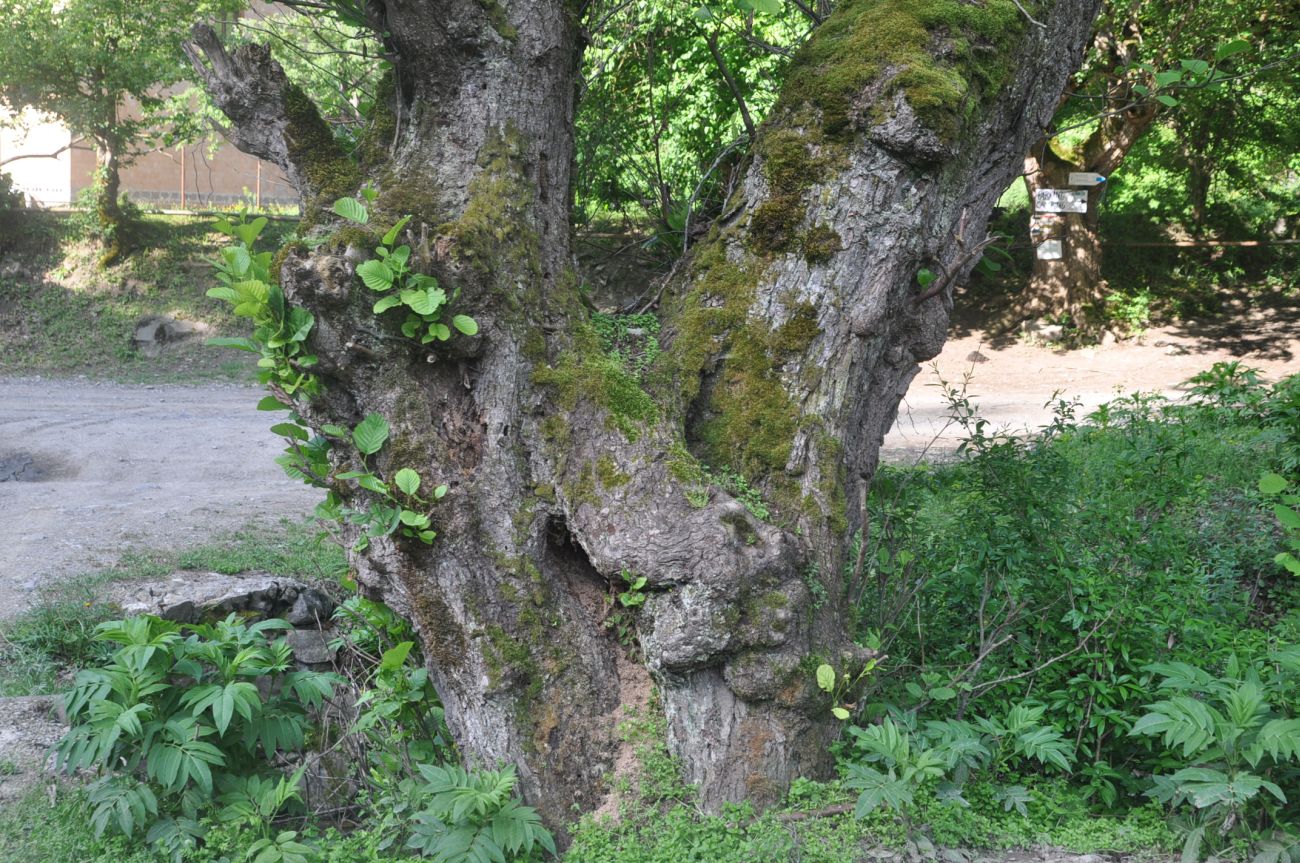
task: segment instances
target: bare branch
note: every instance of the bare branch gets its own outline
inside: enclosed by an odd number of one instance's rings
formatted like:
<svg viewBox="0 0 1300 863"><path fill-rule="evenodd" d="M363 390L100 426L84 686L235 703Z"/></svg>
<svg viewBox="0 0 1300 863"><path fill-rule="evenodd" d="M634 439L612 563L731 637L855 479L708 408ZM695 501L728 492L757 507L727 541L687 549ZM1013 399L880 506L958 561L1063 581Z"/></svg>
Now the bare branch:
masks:
<svg viewBox="0 0 1300 863"><path fill-rule="evenodd" d="M0 166L6 165L10 163L25 159L52 159L57 158L63 153L75 147L86 139L82 135L73 139L68 143L54 151L50 153L36 154L23 154L0 160Z"/></svg>

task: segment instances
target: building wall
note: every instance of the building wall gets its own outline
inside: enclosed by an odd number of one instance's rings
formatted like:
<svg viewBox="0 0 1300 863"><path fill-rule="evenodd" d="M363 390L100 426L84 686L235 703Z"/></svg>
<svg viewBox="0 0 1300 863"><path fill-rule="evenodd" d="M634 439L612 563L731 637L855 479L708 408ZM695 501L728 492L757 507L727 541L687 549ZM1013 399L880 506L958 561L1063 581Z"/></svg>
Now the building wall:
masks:
<svg viewBox="0 0 1300 863"><path fill-rule="evenodd" d="M251 208L297 205L297 194L277 166L244 154L222 138L214 149L208 141L146 153L122 170L122 190L138 204L177 208L198 209L247 203ZM15 186L33 203L43 206L65 206L75 202L79 193L92 184L96 162L92 145L81 141L55 158L30 158L7 163L0 169L13 176ZM0 126L0 162L22 154L45 155L67 146L72 136L60 122L24 113L19 129Z"/></svg>
<svg viewBox="0 0 1300 863"><path fill-rule="evenodd" d="M71 181L74 153L64 148L70 143L71 135L61 123L41 119L35 112L26 112L14 121L22 125L9 125L10 116L0 107L0 170L12 177L15 187L25 195L31 203L44 206L67 204L72 198ZM26 154L41 155L61 151L56 158L28 158L5 162L13 157Z"/></svg>

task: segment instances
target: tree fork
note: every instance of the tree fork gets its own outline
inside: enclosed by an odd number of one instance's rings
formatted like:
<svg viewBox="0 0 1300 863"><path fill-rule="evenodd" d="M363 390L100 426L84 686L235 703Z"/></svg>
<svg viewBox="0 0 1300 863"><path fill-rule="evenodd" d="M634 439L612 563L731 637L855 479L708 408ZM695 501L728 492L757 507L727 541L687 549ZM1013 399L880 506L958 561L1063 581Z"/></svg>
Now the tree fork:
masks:
<svg viewBox="0 0 1300 863"><path fill-rule="evenodd" d="M289 298L314 312L324 394L298 411L314 423L353 424L370 412L384 414L394 431L375 463L384 473L408 466L452 489L435 513L439 538L431 548L388 537L353 558L359 582L415 620L453 731L469 763L516 762L525 795L556 826L605 801L623 743L616 728L625 707L646 710L646 680L603 624L624 571L647 580L637 629L645 667L661 691L672 749L709 810L728 800L778 801L792 777L826 771L837 726L812 672L824 660L843 670L868 658L848 633L842 545L863 520L858 503L906 384L943 342L951 293L917 305L916 272L935 264L959 280L971 266L952 241L959 224L980 237L993 202L1044 125L1079 56L1098 2L1037 4L1034 27L1011 0L983 3L846 0L801 50L780 103L758 133L752 165L733 205L665 293L666 351L642 379L603 353L578 299L568 237L574 81L580 49L575 16L567 2L369 3L385 27L396 70L388 148L363 169L339 159L331 141L309 135L319 120L263 48L225 49L198 30L190 54L218 104L236 122L238 146L277 162L299 186L316 244L284 253L280 279ZM428 350L390 333L352 272L374 239L332 223L328 207L343 181L378 189L376 224L414 213L408 233L425 270L461 293L456 307L480 321L479 336ZM768 496L770 517L762 520L714 483L709 468L733 468Z"/></svg>

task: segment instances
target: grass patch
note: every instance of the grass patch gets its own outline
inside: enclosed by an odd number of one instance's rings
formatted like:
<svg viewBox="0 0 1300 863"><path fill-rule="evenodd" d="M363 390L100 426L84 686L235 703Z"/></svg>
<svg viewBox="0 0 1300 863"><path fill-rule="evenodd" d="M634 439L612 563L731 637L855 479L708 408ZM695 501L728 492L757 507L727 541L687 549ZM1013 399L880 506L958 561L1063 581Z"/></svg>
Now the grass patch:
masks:
<svg viewBox="0 0 1300 863"><path fill-rule="evenodd" d="M0 356L0 375L83 375L129 381L176 382L208 380L255 381L255 367L249 357L204 345L202 335L165 348L159 358L148 358L136 351L131 339L139 319L154 314L207 325L209 335L242 335L247 325L238 321L223 302L206 297L206 290L217 284L208 261L225 240L211 228L212 217L145 215L140 222L135 250L112 268L97 268L98 248L80 237L75 220L41 213L23 215L38 224L23 233L21 243L4 257L19 264L20 272L0 277L0 338L6 349ZM276 220L267 227L270 245L277 246L296 229L296 222Z"/></svg>
<svg viewBox="0 0 1300 863"><path fill-rule="evenodd" d="M166 859L146 846L119 836L96 838L90 821L91 809L81 791L61 788L53 806L43 788L36 790L0 810L0 863L31 863L61 861L65 863L162 863Z"/></svg>
<svg viewBox="0 0 1300 863"><path fill-rule="evenodd" d="M342 549L320 538L312 522L295 522L285 519L277 526L251 525L191 549L177 552L146 550L126 554L114 568L79 575L43 588L33 608L10 620L0 622L0 696L51 694L59 690L76 670L104 659L109 652L105 644L92 640L96 624L118 617L118 609L104 601L106 586L115 582L161 578L178 570L209 571L231 574L255 570L300 580L337 584L347 567Z"/></svg>

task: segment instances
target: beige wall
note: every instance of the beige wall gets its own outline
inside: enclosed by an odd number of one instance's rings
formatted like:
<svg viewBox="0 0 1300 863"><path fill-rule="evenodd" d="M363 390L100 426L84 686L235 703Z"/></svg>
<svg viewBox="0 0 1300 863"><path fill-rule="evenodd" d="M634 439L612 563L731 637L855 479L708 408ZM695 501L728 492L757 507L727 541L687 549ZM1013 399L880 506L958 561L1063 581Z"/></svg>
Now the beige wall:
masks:
<svg viewBox="0 0 1300 863"><path fill-rule="evenodd" d="M46 206L67 204L71 199L72 164L75 154L66 149L71 137L67 129L61 124L43 119L33 112L25 112L17 118L0 108L0 170L10 175L16 187L33 203ZM14 156L50 154L61 150L56 158L25 158L7 162Z"/></svg>
<svg viewBox="0 0 1300 863"><path fill-rule="evenodd" d="M247 202L250 206L297 205L297 194L277 167L240 152L224 139L213 151L207 141L143 154L122 171L122 190L138 203L173 208L203 209ZM79 192L92 183L95 166L94 149L82 141L54 158L31 158L10 162L0 168L14 178L15 186L37 205L56 206L74 203ZM17 119L19 127L0 126L0 162L20 154L46 155L68 145L71 136L66 128L56 121L26 113Z"/></svg>

